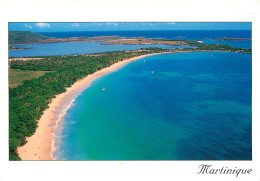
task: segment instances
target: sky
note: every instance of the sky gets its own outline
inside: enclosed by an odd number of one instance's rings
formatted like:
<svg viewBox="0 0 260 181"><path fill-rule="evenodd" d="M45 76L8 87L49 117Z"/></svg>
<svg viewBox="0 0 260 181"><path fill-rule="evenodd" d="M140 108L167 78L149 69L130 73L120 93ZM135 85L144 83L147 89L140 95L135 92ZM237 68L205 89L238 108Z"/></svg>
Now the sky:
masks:
<svg viewBox="0 0 260 181"><path fill-rule="evenodd" d="M60 22L62 23L42 22L10 22L9 25L9 31L21 31L44 32L57 32L80 31L111 31L144 30L251 30L251 22L212 22L208 23L200 22L162 22L110 22L72 22L66 23Z"/></svg>

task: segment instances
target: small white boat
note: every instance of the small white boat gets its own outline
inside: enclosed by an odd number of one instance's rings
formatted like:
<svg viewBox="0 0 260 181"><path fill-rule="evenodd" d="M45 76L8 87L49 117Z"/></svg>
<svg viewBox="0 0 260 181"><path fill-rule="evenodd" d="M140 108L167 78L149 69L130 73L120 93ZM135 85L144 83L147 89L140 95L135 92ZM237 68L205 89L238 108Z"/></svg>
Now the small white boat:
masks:
<svg viewBox="0 0 260 181"><path fill-rule="evenodd" d="M105 88L104 88L100 91L105 91Z"/></svg>
<svg viewBox="0 0 260 181"><path fill-rule="evenodd" d="M155 71L151 71L152 75L154 72Z"/></svg>
<svg viewBox="0 0 260 181"><path fill-rule="evenodd" d="M144 61L145 63L145 60Z"/></svg>

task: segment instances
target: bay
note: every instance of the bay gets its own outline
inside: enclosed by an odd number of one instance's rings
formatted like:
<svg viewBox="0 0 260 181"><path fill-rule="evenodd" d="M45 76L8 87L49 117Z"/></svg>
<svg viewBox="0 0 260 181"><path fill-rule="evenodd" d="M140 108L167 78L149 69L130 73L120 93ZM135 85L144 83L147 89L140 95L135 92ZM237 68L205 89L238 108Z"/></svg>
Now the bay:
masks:
<svg viewBox="0 0 260 181"><path fill-rule="evenodd" d="M252 95L251 54L247 54L228 52L187 52L155 55L140 59L127 65L112 73L103 76L97 79L76 99L64 118L60 132L56 134L56 145L57 149L53 157L58 160L252 160L252 126L251 101ZM105 87L105 91L100 91Z"/></svg>

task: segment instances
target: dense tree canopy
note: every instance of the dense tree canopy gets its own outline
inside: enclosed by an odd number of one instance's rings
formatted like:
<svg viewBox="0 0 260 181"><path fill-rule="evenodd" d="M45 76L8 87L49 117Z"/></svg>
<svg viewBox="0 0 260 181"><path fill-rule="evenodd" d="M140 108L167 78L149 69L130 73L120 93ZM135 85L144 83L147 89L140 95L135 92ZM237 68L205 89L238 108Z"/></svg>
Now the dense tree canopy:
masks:
<svg viewBox="0 0 260 181"><path fill-rule="evenodd" d="M40 34L28 31L9 31L9 43L19 43L24 42L22 43L27 42L36 42L40 40L45 40L51 38Z"/></svg>

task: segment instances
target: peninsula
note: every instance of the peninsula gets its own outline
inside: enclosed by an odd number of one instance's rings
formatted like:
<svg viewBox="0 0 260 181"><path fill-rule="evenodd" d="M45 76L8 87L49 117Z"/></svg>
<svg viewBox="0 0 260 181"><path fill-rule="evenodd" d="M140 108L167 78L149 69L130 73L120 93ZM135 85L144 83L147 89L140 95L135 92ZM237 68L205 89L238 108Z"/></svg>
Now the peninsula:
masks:
<svg viewBox="0 0 260 181"><path fill-rule="evenodd" d="M9 50L20 50L31 49L33 48L18 48L13 46L9 46Z"/></svg>
<svg viewBox="0 0 260 181"><path fill-rule="evenodd" d="M58 38L50 37L36 33L31 32L27 31L10 31L9 34L9 43L10 45L23 44L44 43L49 43L70 42L105 42L104 44L108 45L119 44L137 45L150 44L155 44L176 45L187 45L187 43L183 41L177 40L172 40L154 39L141 37L137 37L129 38L118 36L107 36L85 37L80 37L62 38Z"/></svg>

